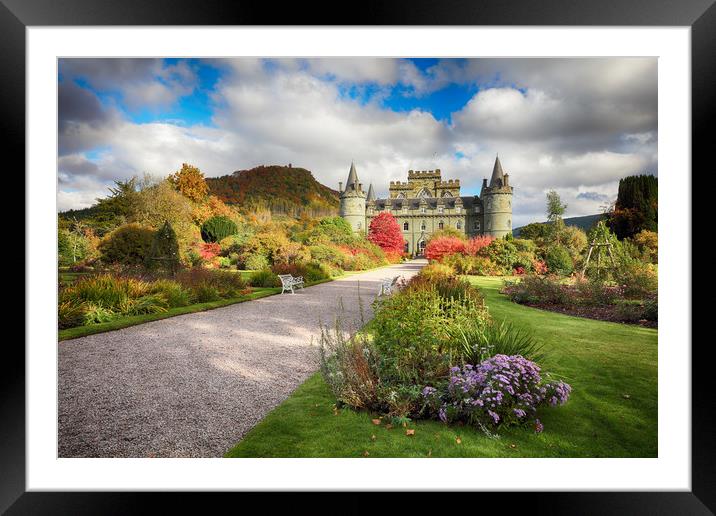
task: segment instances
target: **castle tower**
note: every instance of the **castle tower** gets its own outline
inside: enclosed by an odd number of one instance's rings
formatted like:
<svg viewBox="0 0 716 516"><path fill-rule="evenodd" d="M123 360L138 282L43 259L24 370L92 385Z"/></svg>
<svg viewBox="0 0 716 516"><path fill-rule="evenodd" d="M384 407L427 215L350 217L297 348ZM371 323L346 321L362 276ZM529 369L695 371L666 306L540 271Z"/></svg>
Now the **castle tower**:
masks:
<svg viewBox="0 0 716 516"><path fill-rule="evenodd" d="M354 165L352 162L345 190L342 189L342 184L339 184L339 215L349 222L355 232L366 233L366 199L367 195L358 179L357 173Z"/></svg>
<svg viewBox="0 0 716 516"><path fill-rule="evenodd" d="M489 184L484 179L482 190L480 196L482 200L484 215L484 221L483 234L499 238L512 233L512 202L513 188L509 184L509 174L504 173L498 156L496 158L491 178Z"/></svg>

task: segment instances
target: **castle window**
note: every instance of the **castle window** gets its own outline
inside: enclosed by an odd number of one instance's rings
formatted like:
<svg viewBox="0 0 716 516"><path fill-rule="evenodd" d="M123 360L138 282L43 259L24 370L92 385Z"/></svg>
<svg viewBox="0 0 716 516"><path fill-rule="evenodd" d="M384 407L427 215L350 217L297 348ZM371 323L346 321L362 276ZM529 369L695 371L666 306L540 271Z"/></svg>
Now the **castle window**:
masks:
<svg viewBox="0 0 716 516"><path fill-rule="evenodd" d="M426 189L424 188L419 192L418 197L419 198L427 198L431 197L430 192Z"/></svg>
<svg viewBox="0 0 716 516"><path fill-rule="evenodd" d="M421 224L421 230L424 231L426 230L426 224L424 220Z"/></svg>
<svg viewBox="0 0 716 516"><path fill-rule="evenodd" d="M438 227L440 230L444 229L444 224L441 220L438 225Z"/></svg>
<svg viewBox="0 0 716 516"><path fill-rule="evenodd" d="M443 197L452 197L452 195L449 191L445 191L442 196Z"/></svg>
<svg viewBox="0 0 716 516"><path fill-rule="evenodd" d="M399 199L404 199L405 197L404 193L400 192L402 193L400 193L395 197Z"/></svg>
<svg viewBox="0 0 716 516"><path fill-rule="evenodd" d="M456 228L458 229L462 229L462 225L460 221L459 220L456 224Z"/></svg>
<svg viewBox="0 0 716 516"><path fill-rule="evenodd" d="M475 221L474 224L474 229L479 231L481 228L480 223L479 221Z"/></svg>
<svg viewBox="0 0 716 516"><path fill-rule="evenodd" d="M488 221L487 224L487 229L490 230L491 228L491 221Z"/></svg>
<svg viewBox="0 0 716 516"><path fill-rule="evenodd" d="M407 222L406 221L403 225L403 229L404 231L408 231L409 229L409 223Z"/></svg>
<svg viewBox="0 0 716 516"><path fill-rule="evenodd" d="M511 227L511 220L509 219L507 219L507 226L510 227Z"/></svg>
<svg viewBox="0 0 716 516"><path fill-rule="evenodd" d="M438 208L438 212L441 213L443 213L444 209L443 206L439 206Z"/></svg>
<svg viewBox="0 0 716 516"><path fill-rule="evenodd" d="M362 229L362 223L360 222L357 223L357 228L360 229Z"/></svg>
<svg viewBox="0 0 716 516"><path fill-rule="evenodd" d="M421 213L424 213L422 214L426 213L426 209L425 207L421 207L420 209Z"/></svg>
<svg viewBox="0 0 716 516"><path fill-rule="evenodd" d="M477 205L474 209L475 214L476 213L480 213L480 207L478 206Z"/></svg>
<svg viewBox="0 0 716 516"><path fill-rule="evenodd" d="M459 214L461 212L461 208L460 206L456 206L455 209L457 211L455 212Z"/></svg>

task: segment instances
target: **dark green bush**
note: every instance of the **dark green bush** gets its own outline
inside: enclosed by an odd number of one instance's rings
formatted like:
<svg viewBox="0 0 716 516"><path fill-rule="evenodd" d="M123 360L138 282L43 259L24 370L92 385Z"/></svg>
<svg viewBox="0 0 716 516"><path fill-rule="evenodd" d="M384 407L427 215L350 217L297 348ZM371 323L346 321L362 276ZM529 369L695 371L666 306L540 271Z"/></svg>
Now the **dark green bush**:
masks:
<svg viewBox="0 0 716 516"><path fill-rule="evenodd" d="M201 231L202 239L206 242L220 242L226 238L237 233L239 228L237 226L232 220L225 216L213 216L202 224Z"/></svg>

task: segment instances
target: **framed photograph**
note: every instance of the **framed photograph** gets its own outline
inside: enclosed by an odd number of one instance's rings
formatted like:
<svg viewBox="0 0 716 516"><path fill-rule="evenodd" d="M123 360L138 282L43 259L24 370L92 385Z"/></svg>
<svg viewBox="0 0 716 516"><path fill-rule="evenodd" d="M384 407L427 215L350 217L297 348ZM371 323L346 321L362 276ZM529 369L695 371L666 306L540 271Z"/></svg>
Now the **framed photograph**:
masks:
<svg viewBox="0 0 716 516"><path fill-rule="evenodd" d="M135 491L433 491L529 492L548 513L710 513L714 510L713 413L703 347L692 347L692 169L705 160L714 93L716 8L709 2L550 2L537 8L528 2L391 3L357 8L352 24L317 23L306 6L280 10L255 3L124 3L73 1L57 4L3 0L4 134L26 170L26 346L3 377L2 510L9 514L131 511Z"/></svg>

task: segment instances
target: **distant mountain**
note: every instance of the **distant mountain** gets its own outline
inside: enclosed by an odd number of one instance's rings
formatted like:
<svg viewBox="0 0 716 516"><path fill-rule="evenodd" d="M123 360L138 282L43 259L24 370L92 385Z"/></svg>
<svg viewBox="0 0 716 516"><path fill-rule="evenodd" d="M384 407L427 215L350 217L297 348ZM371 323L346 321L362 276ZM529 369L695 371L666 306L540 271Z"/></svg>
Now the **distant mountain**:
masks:
<svg viewBox="0 0 716 516"><path fill-rule="evenodd" d="M236 171L230 175L206 179L211 194L215 195L228 204L235 205L248 210L263 208L270 209L273 213L297 216L304 214L315 216L334 215L338 213L339 200L337 191L327 187L317 181L309 170L290 166L271 165Z"/></svg>
<svg viewBox="0 0 716 516"><path fill-rule="evenodd" d="M582 229L586 232L593 226L602 218L606 215L603 214L594 214L596 215L591 215L575 217L563 218L565 225L578 227ZM524 226L513 229L513 234L515 237L519 237L520 231Z"/></svg>

